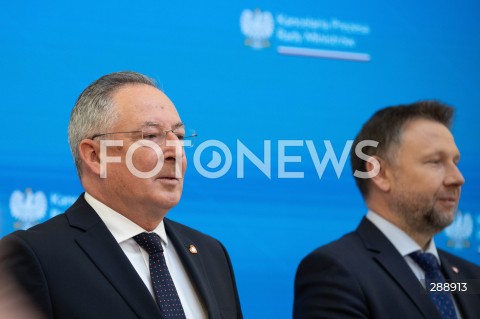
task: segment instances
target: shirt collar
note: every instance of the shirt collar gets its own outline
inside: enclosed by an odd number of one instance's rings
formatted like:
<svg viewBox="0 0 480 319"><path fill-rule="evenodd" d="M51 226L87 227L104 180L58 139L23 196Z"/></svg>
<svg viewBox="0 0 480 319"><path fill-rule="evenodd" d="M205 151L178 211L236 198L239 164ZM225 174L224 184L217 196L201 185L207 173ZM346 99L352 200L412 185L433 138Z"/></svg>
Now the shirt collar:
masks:
<svg viewBox="0 0 480 319"><path fill-rule="evenodd" d="M421 247L407 234L402 230L378 214L372 211L373 210L368 210L366 217L369 220L384 234L403 257L405 257L411 253L419 250L423 251ZM437 259L440 264L440 260L437 251L433 237L425 251L426 252L432 253Z"/></svg>
<svg viewBox="0 0 480 319"><path fill-rule="evenodd" d="M84 197L87 202L95 211L99 216L113 236L119 244L141 233L146 232L143 228L136 224L132 221L109 207L92 196L88 193L86 191ZM158 226L151 232L153 232L159 235L165 247L168 245L168 240L165 229L163 219Z"/></svg>

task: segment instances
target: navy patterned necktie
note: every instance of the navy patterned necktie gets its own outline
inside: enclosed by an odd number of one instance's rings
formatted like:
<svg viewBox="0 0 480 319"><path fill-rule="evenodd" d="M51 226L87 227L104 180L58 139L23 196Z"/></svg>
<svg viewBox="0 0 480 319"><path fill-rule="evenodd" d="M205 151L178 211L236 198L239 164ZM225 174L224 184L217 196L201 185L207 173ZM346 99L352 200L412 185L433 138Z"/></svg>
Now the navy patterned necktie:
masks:
<svg viewBox="0 0 480 319"><path fill-rule="evenodd" d="M441 272L440 266L435 256L430 253L424 253L420 251L416 251L408 255L425 271L425 283L428 294L431 299L440 313L443 319L457 319L457 317L452 296L448 291L431 291L430 288L431 287L430 283L445 283L445 280Z"/></svg>
<svg viewBox="0 0 480 319"><path fill-rule="evenodd" d="M158 305L162 314L162 318L186 318L184 312L183 308L176 289L166 264L160 237L154 233L147 233L145 232L133 237L138 244L149 254L149 265L152 284L157 302Z"/></svg>

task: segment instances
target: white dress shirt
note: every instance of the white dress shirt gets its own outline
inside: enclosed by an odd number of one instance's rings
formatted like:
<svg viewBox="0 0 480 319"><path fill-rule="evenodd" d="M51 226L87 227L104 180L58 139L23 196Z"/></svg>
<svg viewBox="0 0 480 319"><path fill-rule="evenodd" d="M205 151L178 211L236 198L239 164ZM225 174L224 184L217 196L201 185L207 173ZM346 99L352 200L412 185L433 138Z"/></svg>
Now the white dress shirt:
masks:
<svg viewBox="0 0 480 319"><path fill-rule="evenodd" d="M153 298L155 298L150 276L149 265L149 256L147 252L137 244L133 237L146 231L142 228L124 216L113 210L87 193L85 193L85 199L96 212L105 224L108 229L112 234L150 292ZM163 220L153 232L160 236L164 252L165 260L178 294L187 319L200 319L207 318L207 314L191 281L173 245L169 243Z"/></svg>
<svg viewBox="0 0 480 319"><path fill-rule="evenodd" d="M369 220L382 232L403 257L410 268L422 285L425 287L425 272L409 255L409 254L419 250L423 252L427 252L433 254L441 266L441 262L433 238L431 240L426 250L425 251L408 235L402 230L381 216L371 210L368 210L366 217ZM458 319L462 319L458 309L455 300L453 300Z"/></svg>

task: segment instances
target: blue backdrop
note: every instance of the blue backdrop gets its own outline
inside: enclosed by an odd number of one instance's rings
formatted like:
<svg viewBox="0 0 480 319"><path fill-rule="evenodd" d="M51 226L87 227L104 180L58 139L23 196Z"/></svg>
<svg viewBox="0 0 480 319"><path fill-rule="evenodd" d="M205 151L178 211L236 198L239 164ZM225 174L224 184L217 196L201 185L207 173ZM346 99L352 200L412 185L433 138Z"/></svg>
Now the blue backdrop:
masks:
<svg viewBox="0 0 480 319"><path fill-rule="evenodd" d="M480 176L477 170L480 104L479 76L480 72L480 5L478 1L445 2L408 0L396 3L382 0L363 2L350 0L334 1L183 1L181 5L171 1L19 1L3 3L0 12L0 89L1 93L0 214L0 236L45 220L64 211L83 190L78 181L67 142L67 127L71 109L78 95L91 82L103 74L123 70L135 70L154 77L176 105L184 122L198 131L201 140L187 154L189 163L182 202L170 212L169 217L217 237L227 246L233 262L245 318L288 318L291 314L294 272L302 257L312 250L354 229L366 210L350 172L348 160L343 170L341 162L335 167L330 160L321 175L315 168L326 154L340 159L345 146L352 140L363 122L380 107L430 98L439 99L458 107L453 131L462 154L460 167L466 179L456 223L436 237L438 246L480 264ZM266 164L252 163L250 154L241 166L237 157L249 151ZM222 147L197 148L214 140Z"/></svg>

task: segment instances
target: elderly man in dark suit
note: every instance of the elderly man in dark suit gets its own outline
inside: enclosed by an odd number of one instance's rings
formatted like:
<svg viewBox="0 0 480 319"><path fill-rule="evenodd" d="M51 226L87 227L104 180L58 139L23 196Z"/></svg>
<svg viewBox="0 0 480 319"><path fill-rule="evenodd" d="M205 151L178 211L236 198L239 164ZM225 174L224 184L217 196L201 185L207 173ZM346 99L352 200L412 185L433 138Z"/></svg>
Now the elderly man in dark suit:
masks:
<svg viewBox="0 0 480 319"><path fill-rule="evenodd" d="M5 237L1 242L0 262L16 279L47 318L103 318L243 318L231 263L225 248L215 239L166 218L167 212L180 201L186 164L184 147L190 145L195 134L184 126L174 105L164 93L159 90L152 79L134 72L120 72L103 76L85 89L79 97L72 112L69 127L69 141L80 178L85 192L65 213L26 231L17 231Z"/></svg>
<svg viewBox="0 0 480 319"><path fill-rule="evenodd" d="M451 123L453 112L452 108L436 101L423 101L413 104L386 108L375 113L363 127L353 143L351 160L354 176L368 208L368 213L355 231L310 253L299 265L295 281L295 295L293 317L297 319L322 318L368 318L372 319L453 318L473 319L480 317L480 267L436 248L433 236L453 221L464 179L457 166L460 156L449 128Z"/></svg>

